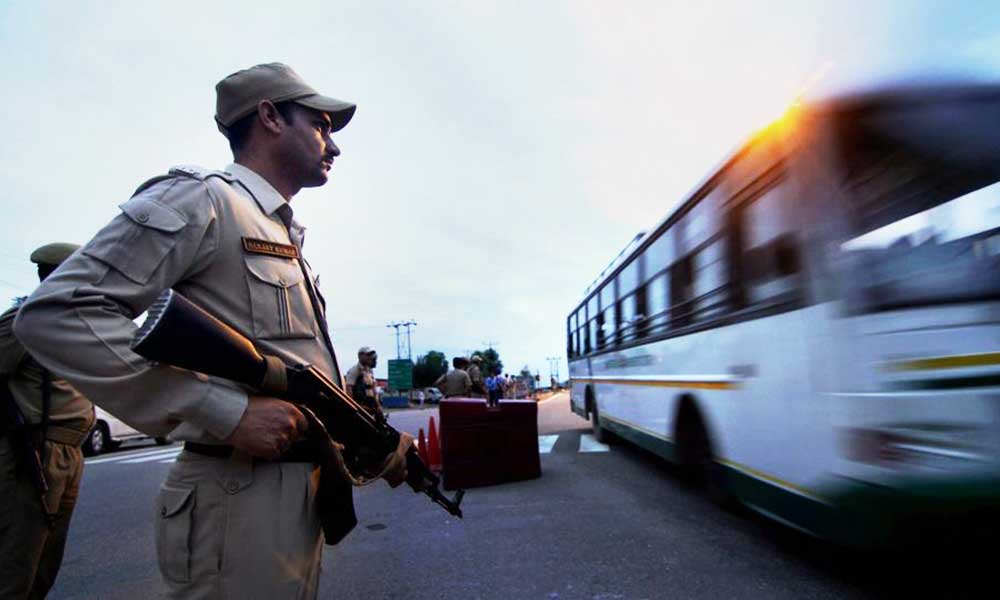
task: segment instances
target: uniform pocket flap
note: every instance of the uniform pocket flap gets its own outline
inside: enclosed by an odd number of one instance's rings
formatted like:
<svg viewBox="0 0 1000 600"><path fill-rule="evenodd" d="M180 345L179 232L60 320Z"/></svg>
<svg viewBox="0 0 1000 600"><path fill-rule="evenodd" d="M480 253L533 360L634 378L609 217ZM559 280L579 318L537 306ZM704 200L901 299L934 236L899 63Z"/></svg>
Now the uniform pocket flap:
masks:
<svg viewBox="0 0 1000 600"><path fill-rule="evenodd" d="M289 288L302 282L304 278L302 271L294 260L267 256L246 256L245 261L248 271L263 282L276 287Z"/></svg>
<svg viewBox="0 0 1000 600"><path fill-rule="evenodd" d="M172 517L185 508L194 491L193 487L187 488L164 486L160 496L160 516L164 518Z"/></svg>
<svg viewBox="0 0 1000 600"><path fill-rule="evenodd" d="M119 206L121 210L133 221L142 226L166 232L176 232L180 230L186 225L186 221L180 213L164 205L147 198L138 196Z"/></svg>

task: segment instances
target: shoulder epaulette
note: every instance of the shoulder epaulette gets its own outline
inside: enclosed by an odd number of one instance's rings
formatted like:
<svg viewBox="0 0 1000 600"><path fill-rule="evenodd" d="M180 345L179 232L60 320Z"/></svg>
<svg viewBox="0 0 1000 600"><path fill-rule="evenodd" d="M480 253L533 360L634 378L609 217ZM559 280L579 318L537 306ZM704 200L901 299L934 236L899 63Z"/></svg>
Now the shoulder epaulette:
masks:
<svg viewBox="0 0 1000 600"><path fill-rule="evenodd" d="M210 170L197 166L191 165L179 165L171 168L167 174L154 177L141 184L134 192L133 196L137 195L155 184L163 181L179 177L189 178L204 181L211 177L218 177L224 179L230 183L235 181L235 177L231 174L227 172Z"/></svg>

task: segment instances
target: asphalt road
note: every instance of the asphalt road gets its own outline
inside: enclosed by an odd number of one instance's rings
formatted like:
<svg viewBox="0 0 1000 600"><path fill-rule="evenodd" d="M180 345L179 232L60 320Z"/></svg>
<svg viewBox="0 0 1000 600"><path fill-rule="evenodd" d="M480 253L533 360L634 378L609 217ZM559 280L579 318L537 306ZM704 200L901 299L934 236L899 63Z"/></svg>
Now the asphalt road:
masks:
<svg viewBox="0 0 1000 600"><path fill-rule="evenodd" d="M540 479L469 490L463 503L464 520L454 519L424 497L404 489L390 490L383 482L355 490L359 525L341 545L325 549L320 598L495 599L787 598L848 598L931 593L947 596L979 595L984 578L979 567L944 570L936 557L893 557L855 554L809 538L740 509L724 509L711 504L698 490L689 488L662 462L625 444L598 445L587 434L586 423L570 413L565 393L539 404L543 475ZM89 460L60 578L49 598L151 599L162 595L152 543L152 501L178 447L133 444L115 453ZM398 428L414 432L436 414L435 409L394 412L389 419Z"/></svg>

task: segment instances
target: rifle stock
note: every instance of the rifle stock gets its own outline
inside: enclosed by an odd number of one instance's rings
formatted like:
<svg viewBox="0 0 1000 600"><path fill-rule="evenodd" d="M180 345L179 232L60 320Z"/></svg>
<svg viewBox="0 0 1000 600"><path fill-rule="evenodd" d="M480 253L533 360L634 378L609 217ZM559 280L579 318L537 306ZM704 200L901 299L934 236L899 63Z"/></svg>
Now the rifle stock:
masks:
<svg viewBox="0 0 1000 600"><path fill-rule="evenodd" d="M134 351L147 359L241 383L260 390L268 370L267 361L247 338L173 290L167 290L149 307L147 318L135 335L132 345ZM311 427L310 438L320 440L319 454L326 462L334 440L344 446L342 454L348 470L367 479L376 476L388 455L398 447L400 434L381 417L372 416L342 389L314 366L286 366L287 389L280 393L264 392L303 406L316 416L319 423ZM415 491L424 493L450 513L461 518L460 502L464 492L459 491L451 501L439 489L439 479L420 459L414 447L407 452L407 482Z"/></svg>

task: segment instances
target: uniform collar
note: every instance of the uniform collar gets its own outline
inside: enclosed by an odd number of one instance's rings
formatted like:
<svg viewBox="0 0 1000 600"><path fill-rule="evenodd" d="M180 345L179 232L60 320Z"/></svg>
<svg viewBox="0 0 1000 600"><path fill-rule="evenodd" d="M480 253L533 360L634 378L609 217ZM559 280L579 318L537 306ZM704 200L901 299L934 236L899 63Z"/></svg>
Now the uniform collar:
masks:
<svg viewBox="0 0 1000 600"><path fill-rule="evenodd" d="M303 239L306 228L296 221L290 205L268 181L254 171L240 164L232 163L226 167L226 171L235 177L246 190L252 195L263 212L273 218L281 220L276 211L283 206L288 206L288 210L292 212L293 216L289 227L291 235L299 240Z"/></svg>

